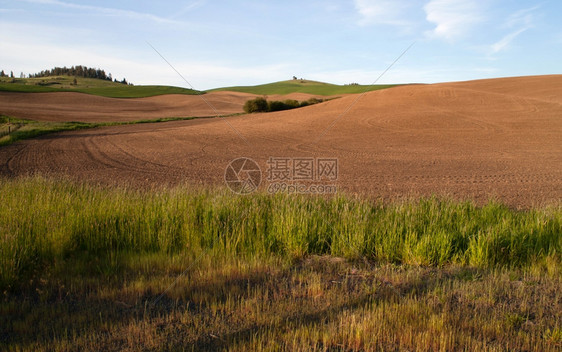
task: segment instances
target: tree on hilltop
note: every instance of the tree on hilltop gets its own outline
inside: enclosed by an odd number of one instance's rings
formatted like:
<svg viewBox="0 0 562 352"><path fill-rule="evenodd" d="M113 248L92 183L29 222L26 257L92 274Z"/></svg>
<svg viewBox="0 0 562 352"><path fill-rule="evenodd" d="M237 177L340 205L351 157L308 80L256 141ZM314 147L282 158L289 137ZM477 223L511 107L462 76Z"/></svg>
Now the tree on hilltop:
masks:
<svg viewBox="0 0 562 352"><path fill-rule="evenodd" d="M107 73L103 70L98 68L91 68L81 65L73 66L69 68L65 67L55 67L49 70L44 70L34 74L29 75L30 78L37 78L53 76L72 76L77 77L98 79L110 81L114 81L118 83L128 84L125 79L120 82L113 78L112 73Z"/></svg>

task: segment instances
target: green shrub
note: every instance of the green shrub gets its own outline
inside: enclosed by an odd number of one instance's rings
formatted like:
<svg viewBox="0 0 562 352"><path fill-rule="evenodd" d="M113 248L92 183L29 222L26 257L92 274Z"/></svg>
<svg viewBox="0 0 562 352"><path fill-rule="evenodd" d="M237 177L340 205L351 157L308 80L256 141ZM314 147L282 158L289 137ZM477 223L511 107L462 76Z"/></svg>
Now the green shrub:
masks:
<svg viewBox="0 0 562 352"><path fill-rule="evenodd" d="M317 104L323 102L323 99L314 98L310 98L310 99L306 101L301 103L301 107L302 105L302 104L306 103L308 105L312 105Z"/></svg>
<svg viewBox="0 0 562 352"><path fill-rule="evenodd" d="M290 99L283 101L283 103L290 108L296 108L300 107L300 103L296 100L293 100Z"/></svg>
<svg viewBox="0 0 562 352"><path fill-rule="evenodd" d="M292 107L281 101L272 101L268 102L268 111L271 112L287 110L292 109Z"/></svg>
<svg viewBox="0 0 562 352"><path fill-rule="evenodd" d="M269 111L268 110L268 103L266 99L261 97L260 97L250 100L249 100L245 103L243 108L246 113L265 112Z"/></svg>
<svg viewBox="0 0 562 352"><path fill-rule="evenodd" d="M279 111L288 110L315 104L322 102L323 100L315 98L312 98L306 101L300 102L296 100L289 99L282 101L268 101L264 98L259 97L251 100L247 101L244 106L244 110L246 113L263 112L272 112Z"/></svg>

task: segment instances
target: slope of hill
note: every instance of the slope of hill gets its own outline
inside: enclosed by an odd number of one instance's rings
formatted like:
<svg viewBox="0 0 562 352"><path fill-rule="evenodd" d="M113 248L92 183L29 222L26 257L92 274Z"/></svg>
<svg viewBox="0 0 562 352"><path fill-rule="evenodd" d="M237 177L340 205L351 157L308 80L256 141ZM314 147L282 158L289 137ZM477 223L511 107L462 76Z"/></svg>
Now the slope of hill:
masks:
<svg viewBox="0 0 562 352"><path fill-rule="evenodd" d="M527 76L477 80L462 82L457 82L449 83L449 85L461 87L465 89L469 89L486 92L506 95L519 96L523 98L540 100L546 102L562 103L562 75L556 75Z"/></svg>
<svg viewBox="0 0 562 352"><path fill-rule="evenodd" d="M77 78L74 85L74 77L66 76L56 76L54 77L30 78L16 78L0 77L0 91L31 93L58 92L78 92L106 97L121 98L136 98L170 94L177 94L192 95L203 94L203 92L177 87L152 85L154 86L136 86L123 84L105 80L86 78Z"/></svg>
<svg viewBox="0 0 562 352"><path fill-rule="evenodd" d="M221 91L211 92L204 95L166 94L138 98L118 99L111 97L56 90L56 92L34 93L8 92L0 92L0 115L41 121L62 122L78 121L83 122L118 122L177 117L200 117L243 113L243 107L245 102L257 96L247 93ZM292 99L300 101L305 101L311 98L327 98L323 96L301 93L292 93L285 95L270 95L271 100L279 100ZM123 87L98 88L106 93L108 89L122 90L130 96L131 90L145 88L141 86L125 86ZM174 92L173 87L160 87L163 89L170 88L169 93ZM155 91L146 91L148 95Z"/></svg>
<svg viewBox="0 0 562 352"><path fill-rule="evenodd" d="M120 126L84 131L75 131L51 138L31 140L0 148L0 175L18 175L33 172L62 173L83 179L105 182L122 181L141 185L192 182L224 185L224 168L232 160L243 156L252 158L266 171L269 157L314 157L337 158L339 164L338 191L362 193L376 197L390 198L418 195L444 194L463 199L467 198L484 202L493 196L512 206L528 206L562 200L562 104L551 99L562 85L562 75L539 78L510 78L478 82L466 82L405 86L371 92L356 101L357 96L348 96L304 108L274 113L245 115L219 119L205 119L157 124ZM545 100L534 93L542 89Z"/></svg>
<svg viewBox="0 0 562 352"><path fill-rule="evenodd" d="M84 122L118 122L177 117L199 117L234 114L243 112L243 103L255 96L242 93L218 92L206 94L204 100L199 95L189 95L171 94L139 98L119 99L73 92L24 93L0 92L0 115L29 119L40 121L63 122L77 121ZM135 87L124 87L127 89Z"/></svg>
<svg viewBox="0 0 562 352"><path fill-rule="evenodd" d="M137 98L171 94L197 95L206 93L203 91L198 91L179 87L154 85L150 86L136 86L123 84L105 80L86 78L78 78L75 85L73 81L75 77L65 76L56 76L52 77L30 78L18 78L0 77L0 91L28 93L61 92L78 92L106 97L121 98ZM396 85L338 85L307 80L291 80L252 86L242 86L218 88L209 90L206 92L218 92L225 91L251 94L256 95L275 95L306 94L316 96L331 96L362 93L398 86Z"/></svg>
<svg viewBox="0 0 562 352"><path fill-rule="evenodd" d="M338 99L296 110L184 121L115 126L53 134L0 147L0 285L2 294L0 343L16 350L64 349L69 346L88 351L148 348L182 349L190 345L199 350L415 350L422 346L436 350L505 350L560 351L562 340L561 254L562 250L562 75L558 75L397 87ZM234 101L233 108L249 93L215 92L202 96L171 95L138 99L113 99L75 93L0 93L0 107L19 98L21 112L48 113L52 116L79 117L185 113L197 105L209 110L202 98ZM238 158L252 158L261 169L258 195L237 196L225 188ZM238 183L256 185L256 167L248 168L240 166ZM320 160L331 162L330 179L322 181ZM440 201L442 196L488 204L477 208L470 202ZM335 192L335 197L307 196ZM422 200L418 197L434 195L438 199Z"/></svg>
<svg viewBox="0 0 562 352"><path fill-rule="evenodd" d="M249 93L259 95L271 95L275 94L282 95L293 93L303 93L326 96L348 94L354 94L388 88L396 86L397 85L373 85L369 86L363 85L338 85L326 83L307 80L289 80L254 86L241 86L220 88L209 90L209 92L218 91L229 91Z"/></svg>

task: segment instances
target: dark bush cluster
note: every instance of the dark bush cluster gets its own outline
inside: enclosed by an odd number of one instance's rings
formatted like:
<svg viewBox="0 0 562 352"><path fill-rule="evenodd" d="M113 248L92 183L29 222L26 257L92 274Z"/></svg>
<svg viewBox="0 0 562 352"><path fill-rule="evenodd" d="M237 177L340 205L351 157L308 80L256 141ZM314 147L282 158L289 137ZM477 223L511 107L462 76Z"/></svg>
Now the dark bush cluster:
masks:
<svg viewBox="0 0 562 352"><path fill-rule="evenodd" d="M56 67L49 70L43 70L37 73L27 75L28 78L38 78L60 76L72 76L86 78L91 78L105 80L123 84L132 85L124 78L120 80L113 78L111 73L106 73L104 70L96 68L91 68L81 65L73 66L69 68L65 67ZM2 69L0 72L0 77L7 77L9 76ZM9 77L15 78L12 70ZM20 78L25 78L23 71L20 75Z"/></svg>
<svg viewBox="0 0 562 352"><path fill-rule="evenodd" d="M322 99L312 98L306 101L299 102L299 101L290 99L282 101L267 101L267 99L260 97L246 101L244 106L244 110L246 113L265 112L271 112L287 110L313 105L324 101Z"/></svg>
<svg viewBox="0 0 562 352"><path fill-rule="evenodd" d="M244 111L247 113L263 112L267 112L268 110L268 103L266 99L264 98L259 97L251 100L248 100L244 105Z"/></svg>

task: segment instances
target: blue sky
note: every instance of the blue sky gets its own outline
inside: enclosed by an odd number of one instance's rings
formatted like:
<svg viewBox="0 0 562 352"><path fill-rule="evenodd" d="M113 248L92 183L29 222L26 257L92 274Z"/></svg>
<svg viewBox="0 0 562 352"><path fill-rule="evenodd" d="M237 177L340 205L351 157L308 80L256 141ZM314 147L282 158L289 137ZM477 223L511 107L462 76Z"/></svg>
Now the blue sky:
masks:
<svg viewBox="0 0 562 352"><path fill-rule="evenodd" d="M261 1L239 0L142 1L0 0L0 69L29 73L57 66L83 65L102 68L119 78L124 77L136 84L188 85L148 46L148 41L181 72L196 89L236 85L251 85L289 79L294 75L304 78L341 84L356 82L370 85L413 41L417 42L378 83L438 82L509 76L562 73L562 0L535 1L481 0L391 0Z"/></svg>

